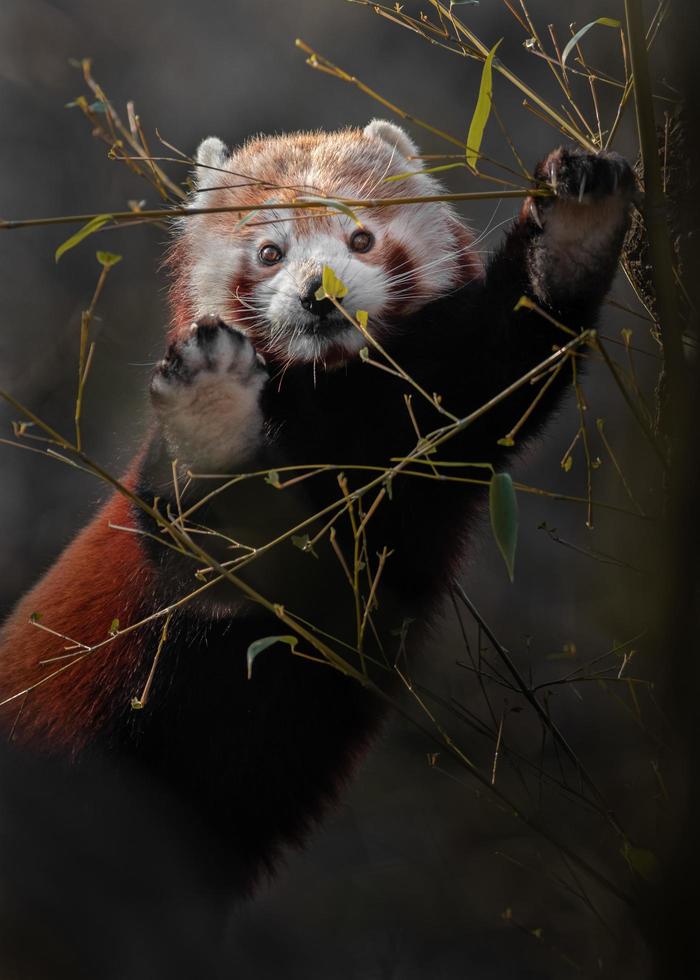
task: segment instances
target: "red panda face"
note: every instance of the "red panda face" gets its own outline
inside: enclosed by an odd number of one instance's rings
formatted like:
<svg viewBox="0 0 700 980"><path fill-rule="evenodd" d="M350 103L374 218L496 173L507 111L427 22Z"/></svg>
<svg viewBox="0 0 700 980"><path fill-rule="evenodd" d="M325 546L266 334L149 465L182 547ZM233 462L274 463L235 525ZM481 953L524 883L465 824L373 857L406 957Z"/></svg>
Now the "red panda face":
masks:
<svg viewBox="0 0 700 980"><path fill-rule="evenodd" d="M190 207L239 207L247 210L183 217L176 223L180 234L169 260L175 274L173 296L175 332L204 314L216 314L247 332L260 352L270 361L315 362L329 367L356 356L367 340L330 300L317 298L324 266L329 266L348 289L341 306L353 317L360 309L369 315L369 329L379 337L388 335L393 321L482 273L481 262L471 249L473 238L448 205L441 203L356 208L352 216L332 207L321 209L286 209L279 206L308 197L357 200L439 194L443 188L430 176L421 172L418 151L402 129L376 119L364 129L257 139L230 155L221 141L210 137L199 147L196 189L190 201Z"/></svg>

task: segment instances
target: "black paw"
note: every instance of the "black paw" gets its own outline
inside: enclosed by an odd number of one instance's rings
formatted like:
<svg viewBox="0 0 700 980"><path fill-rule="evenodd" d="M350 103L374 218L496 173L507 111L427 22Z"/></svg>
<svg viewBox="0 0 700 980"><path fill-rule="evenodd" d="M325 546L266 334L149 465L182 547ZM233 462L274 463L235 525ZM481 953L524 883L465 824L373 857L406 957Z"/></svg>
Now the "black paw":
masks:
<svg viewBox="0 0 700 980"><path fill-rule="evenodd" d="M594 154L581 149L569 149L560 147L548 155L536 168L535 177L539 185L553 192L555 198L587 204L597 202L609 197L617 197L631 203L637 195L636 179L632 169L625 159L615 152L603 151ZM538 198L538 206L546 206L552 199Z"/></svg>
<svg viewBox="0 0 700 980"><path fill-rule="evenodd" d="M264 359L259 355L246 335L241 331L227 324L217 316L206 316L193 323L187 334L170 345L163 360L157 365L151 380L151 393L156 398L167 397L176 387L210 384L219 380L235 381L244 386L267 375Z"/></svg>

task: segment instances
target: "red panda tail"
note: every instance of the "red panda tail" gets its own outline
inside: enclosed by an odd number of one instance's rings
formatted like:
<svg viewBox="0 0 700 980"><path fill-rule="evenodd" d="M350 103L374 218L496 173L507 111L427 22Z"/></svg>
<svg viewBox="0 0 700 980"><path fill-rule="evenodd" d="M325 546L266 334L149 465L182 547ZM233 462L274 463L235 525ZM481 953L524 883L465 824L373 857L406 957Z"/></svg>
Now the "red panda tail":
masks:
<svg viewBox="0 0 700 980"><path fill-rule="evenodd" d="M74 540L38 584L20 601L0 634L0 726L19 742L40 743L62 752L75 753L90 740L91 734L117 712L128 710L129 699L139 693L138 685L148 667L139 646L139 629L110 640L110 630L126 627L136 620L153 590L152 575L138 535L115 528L136 527L130 501L117 492ZM76 644L90 648L106 640L110 641L91 652Z"/></svg>

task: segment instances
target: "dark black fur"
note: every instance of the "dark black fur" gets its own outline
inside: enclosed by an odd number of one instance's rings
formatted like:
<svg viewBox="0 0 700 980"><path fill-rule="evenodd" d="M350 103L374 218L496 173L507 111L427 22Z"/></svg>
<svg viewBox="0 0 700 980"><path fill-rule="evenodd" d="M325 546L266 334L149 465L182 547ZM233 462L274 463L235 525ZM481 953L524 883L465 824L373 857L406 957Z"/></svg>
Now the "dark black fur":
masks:
<svg viewBox="0 0 700 980"><path fill-rule="evenodd" d="M104 738L120 757L126 754L153 779L168 787L220 850L222 886L237 894L248 890L262 869L271 867L281 844L300 841L337 791L383 718L380 700L334 670L292 656L286 646L274 646L257 657L251 681L246 678L246 649L257 638L289 632L275 617L248 602L235 615L223 616L204 604L176 613L147 708L119 717ZM474 282L396 325L389 352L426 390L442 394L444 407L463 418L571 339L535 312L512 312L521 295L526 294L571 328L592 327L614 274L634 184L630 168L617 157L558 151L538 173L544 181L556 177L557 198L538 199L536 214L528 205L489 264L485 282ZM408 386L358 359L338 370L313 374L310 366L289 367L282 379L268 383L263 399L269 437L257 456L240 468L245 471L308 463L386 464L411 450L417 440L402 397ZM385 546L394 551L386 566L376 618L389 668L396 656L402 623L410 618L409 643L415 649L464 550L465 535L483 500L482 488L399 475L369 525L370 554ZM352 642L355 622L352 596L338 561L324 538L313 557L286 541L240 574L270 599L341 638ZM262 543L338 498L336 474L317 476L283 493L256 477L221 495L197 517L200 522L246 542ZM443 447L439 458L485 462L507 469L514 452L541 429L572 374L566 368L520 434L515 451L496 445L529 405L537 389L527 385ZM564 202L577 201L584 174L586 193L599 201L619 200L619 217L603 253L582 250L575 280L557 278L557 257L548 254L547 217ZM149 559L162 570L159 605L192 589L195 566L145 538ZM144 464L139 492L146 500L170 495L170 466L162 441L156 437ZM423 434L447 421L414 393L413 408ZM376 668L372 678L386 690L393 686L391 669ZM349 554L349 524L345 518L338 525L340 546ZM229 583L215 597L229 604L238 597ZM345 468L351 489L369 477ZM165 370L177 371L176 349ZM381 660L376 642L367 651ZM145 518L143 529L158 534ZM352 654L337 647L356 666Z"/></svg>

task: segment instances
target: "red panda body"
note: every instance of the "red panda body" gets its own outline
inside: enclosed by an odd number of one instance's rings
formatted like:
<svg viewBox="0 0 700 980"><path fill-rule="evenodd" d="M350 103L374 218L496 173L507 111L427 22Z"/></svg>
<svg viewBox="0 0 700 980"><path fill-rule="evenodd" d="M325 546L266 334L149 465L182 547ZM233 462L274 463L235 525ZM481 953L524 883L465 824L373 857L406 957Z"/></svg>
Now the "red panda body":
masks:
<svg viewBox="0 0 700 980"><path fill-rule="evenodd" d="M322 516L303 531L316 540L312 553L285 541L267 551L266 544L335 504L341 470L348 495L415 447L416 437L447 421L402 378L377 370L359 354L366 341L318 292L322 267L329 265L347 286L346 310L367 310L371 334L426 392L439 392L444 408L463 419L551 354L563 334L537 312L513 310L523 293L574 330L592 326L614 273L635 186L630 168L616 155L555 151L537 173L555 192L551 198L529 198L503 246L484 268L469 233L442 203L367 210L361 229L346 214L304 215L294 224L273 205L303 194L325 199L435 193L439 186L407 158L417 152L402 129L376 121L364 130L257 140L232 156L214 139L201 146L194 206L260 205L262 220L244 222L229 213L183 218L171 256L173 317L167 354L154 373L151 389L158 426L124 483L130 492L150 505L156 500L173 515L196 504L198 527L216 531L202 546L220 571L246 548L257 557L233 566L242 590L225 577L202 589L201 564L164 545L159 525L127 496L117 492L16 610L2 633L0 677L5 729L30 749L74 760L94 752L163 786L209 841L215 839L233 894L246 893L286 843L300 843L342 785L383 719L383 698L324 662L311 663L280 643L257 656L249 678L246 652L257 639L291 631L254 598L263 595L327 641L383 692L394 688L400 635L409 620L407 657L414 654L459 562L482 500L482 488L400 474L362 503L379 502L366 528L368 557L386 559L362 657L357 653L357 609L341 556L351 552L354 533L347 512L329 539ZM533 390L526 386L443 445L440 459L507 464L509 450L497 443L530 404ZM562 396L566 372L560 372L523 428L523 439L535 436ZM312 463L334 467L281 491L263 475ZM212 474L258 473L204 499L226 480L187 482L188 471ZM145 706L135 711L130 702L145 688L157 649L160 656ZM96 649L62 662L66 638ZM111 641L106 634L117 618L121 635ZM182 479L182 495L174 494L174 475ZM41 630L28 620L40 612Z"/></svg>

